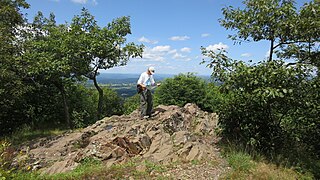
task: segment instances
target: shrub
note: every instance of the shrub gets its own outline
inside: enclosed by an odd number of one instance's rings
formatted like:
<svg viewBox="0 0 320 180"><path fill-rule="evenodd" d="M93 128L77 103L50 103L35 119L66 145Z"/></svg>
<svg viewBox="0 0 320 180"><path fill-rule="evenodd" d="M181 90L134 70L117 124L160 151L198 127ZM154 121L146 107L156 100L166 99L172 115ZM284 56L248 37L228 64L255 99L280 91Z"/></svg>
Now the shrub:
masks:
<svg viewBox="0 0 320 180"><path fill-rule="evenodd" d="M76 84L78 85L71 86L69 90L68 88L69 99L71 118L75 128L80 128L89 125L97 121L96 112L96 105L98 97L96 91L92 89L88 88L87 88L81 84Z"/></svg>
<svg viewBox="0 0 320 180"><path fill-rule="evenodd" d="M136 95L126 98L124 101L123 108L124 106L124 114L129 114L133 112L135 110L139 108L139 104L140 98L139 94L136 94Z"/></svg>
<svg viewBox="0 0 320 180"><path fill-rule="evenodd" d="M103 90L104 94L103 99L103 106L102 115L105 116L119 115L123 114L123 106L122 108L123 99L118 95L116 91L110 88L106 87L104 87Z"/></svg>
<svg viewBox="0 0 320 180"><path fill-rule="evenodd" d="M174 105L183 106L188 103L194 103L200 106L203 102L203 98L205 97L206 91L206 85L205 81L198 77L190 73L186 74L180 74L172 78L165 79L160 86L156 89L154 96L155 102L157 104L170 105Z"/></svg>
<svg viewBox="0 0 320 180"><path fill-rule="evenodd" d="M225 132L224 134L229 137L238 138L250 145L258 148L263 151L273 151L277 148L282 148L284 144L285 139L290 141L288 136L286 127L288 123L286 119L292 119L291 115L303 101L296 99L302 95L307 84L307 74L302 71L300 67L290 68L286 68L281 61L274 61L259 64L255 66L248 66L243 63L238 62L234 69L233 73L229 74L228 80L223 84L223 88L227 91L231 91L233 96L224 104L219 113L220 123Z"/></svg>
<svg viewBox="0 0 320 180"><path fill-rule="evenodd" d="M222 93L220 91L220 87L216 85L213 83L209 83L206 87L205 96L200 104L200 106L203 110L211 112L217 112L218 110L221 106L228 98L228 94Z"/></svg>
<svg viewBox="0 0 320 180"><path fill-rule="evenodd" d="M252 65L248 65L241 61L233 60L227 57L224 51L218 53L210 51L204 51L204 55L213 58L208 66L213 68L213 77L222 82L221 90L228 95L218 112L219 118L219 122L222 134L225 138L245 145L270 157L273 161L276 154L281 154L283 159L289 160L294 166L298 160L304 164L310 164L305 169L311 170L316 177L319 177L318 164L309 162L319 161L319 140L320 132L319 109L320 105L319 96L319 78L310 66L298 63L293 66L289 66L282 60L262 62Z"/></svg>

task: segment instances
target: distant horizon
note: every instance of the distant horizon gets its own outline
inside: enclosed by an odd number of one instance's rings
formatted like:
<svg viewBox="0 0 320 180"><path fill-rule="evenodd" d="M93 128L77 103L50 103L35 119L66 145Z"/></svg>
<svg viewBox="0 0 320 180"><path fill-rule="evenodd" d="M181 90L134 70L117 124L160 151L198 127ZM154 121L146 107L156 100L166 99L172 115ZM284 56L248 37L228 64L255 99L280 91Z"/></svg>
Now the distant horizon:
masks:
<svg viewBox="0 0 320 180"><path fill-rule="evenodd" d="M157 73L153 74L156 76L157 75L173 75L171 76L182 74L192 73L197 76L211 76L211 74L200 74L196 72L190 72L184 73L183 72L179 73L172 74L166 73ZM143 72L132 73L134 72L123 73L125 72L100 72L100 74L117 74L132 75L139 75Z"/></svg>
<svg viewBox="0 0 320 180"><path fill-rule="evenodd" d="M119 73L107 72L109 73L104 72L99 74L101 75L97 76L97 81L100 83L105 84L109 84L128 83L136 83L136 82L139 78L140 74L138 73ZM161 81L168 78L172 78L178 75L179 74L155 74L154 78L155 78L156 81ZM201 75L195 74L195 76L206 80L210 80L212 76L208 75Z"/></svg>

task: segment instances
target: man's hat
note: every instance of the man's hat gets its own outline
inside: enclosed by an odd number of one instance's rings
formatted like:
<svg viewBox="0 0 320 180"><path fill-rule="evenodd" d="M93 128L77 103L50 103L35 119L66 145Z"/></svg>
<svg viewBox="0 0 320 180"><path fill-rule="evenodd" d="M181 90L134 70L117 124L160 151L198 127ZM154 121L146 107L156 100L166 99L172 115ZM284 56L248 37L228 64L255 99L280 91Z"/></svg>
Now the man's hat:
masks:
<svg viewBox="0 0 320 180"><path fill-rule="evenodd" d="M156 73L155 72L155 68L151 66L151 67L148 68L148 71L152 74Z"/></svg>

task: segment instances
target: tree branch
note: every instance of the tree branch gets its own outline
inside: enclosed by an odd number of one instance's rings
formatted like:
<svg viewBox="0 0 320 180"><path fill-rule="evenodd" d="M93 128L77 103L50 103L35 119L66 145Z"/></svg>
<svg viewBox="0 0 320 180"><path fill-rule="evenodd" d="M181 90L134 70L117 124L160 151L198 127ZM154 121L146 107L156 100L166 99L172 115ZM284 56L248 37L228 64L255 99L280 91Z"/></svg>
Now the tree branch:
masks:
<svg viewBox="0 0 320 180"><path fill-rule="evenodd" d="M318 41L293 41L291 42L282 42L276 45L272 48L273 50L277 48L282 45L292 44L299 43L314 43Z"/></svg>

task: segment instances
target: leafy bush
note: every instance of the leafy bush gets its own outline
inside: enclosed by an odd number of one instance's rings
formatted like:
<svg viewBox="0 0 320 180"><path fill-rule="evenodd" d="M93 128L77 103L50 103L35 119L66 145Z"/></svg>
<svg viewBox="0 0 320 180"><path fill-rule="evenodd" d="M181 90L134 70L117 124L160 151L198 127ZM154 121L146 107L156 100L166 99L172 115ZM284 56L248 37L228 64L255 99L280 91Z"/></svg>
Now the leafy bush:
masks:
<svg viewBox="0 0 320 180"><path fill-rule="evenodd" d="M159 104L168 105L174 105L183 106L188 103L194 103L198 105L202 105L206 92L206 85L205 81L198 77L190 73L186 74L180 74L172 78L165 79L160 86L156 90L154 95L155 103Z"/></svg>
<svg viewBox="0 0 320 180"><path fill-rule="evenodd" d="M222 104L218 111L219 117L219 123L222 130L222 135L226 138L239 143L244 143L246 146L258 151L262 152L270 157L275 157L282 153L282 159L290 159L289 161L295 165L297 161L303 161L301 167L312 171L315 176L319 178L319 165L313 162L319 161L319 138L320 134L319 119L319 87L319 79L308 66L299 64L289 67L282 60L263 62L249 66L242 62L233 60L228 58L225 53L210 52L209 54L214 60L208 65L213 68L213 73L216 78L222 82L221 88L228 96Z"/></svg>
<svg viewBox="0 0 320 180"><path fill-rule="evenodd" d="M201 108L206 111L213 112L217 112L221 106L228 98L228 94L222 93L220 91L220 87L216 85L213 83L209 83L206 87L206 89L205 96L200 104Z"/></svg>
<svg viewBox="0 0 320 180"><path fill-rule="evenodd" d="M139 94L136 94L136 95L126 98L124 101L123 108L124 106L124 114L129 114L133 112L135 110L139 108L140 97Z"/></svg>
<svg viewBox="0 0 320 180"><path fill-rule="evenodd" d="M97 119L96 114L96 105L98 97L96 91L92 89L86 87L80 84L71 87L68 91L70 108L71 118L75 128L78 128L86 126L96 122Z"/></svg>
<svg viewBox="0 0 320 180"><path fill-rule="evenodd" d="M116 91L110 88L104 87L103 90L104 94L103 99L103 103L102 114L105 118L105 116L119 115L123 114L123 109L122 105L123 99L118 95Z"/></svg>
<svg viewBox="0 0 320 180"><path fill-rule="evenodd" d="M233 60L227 57L224 51L217 52L207 51L203 48L203 52L207 57L212 57L212 60L208 66L213 68L213 76L222 82L221 89L231 95L223 104L219 112L220 124L226 137L233 139L237 139L249 145L265 152L274 152L277 148L280 149L284 147L285 139L287 144L292 140L288 131L288 122L292 121L292 115L300 106L310 100L307 99L297 99L297 97L303 97L307 93L306 90L310 81L310 73L307 68L300 65L288 68L282 60L274 61L262 62L255 65L249 66L242 62Z"/></svg>
<svg viewBox="0 0 320 180"><path fill-rule="evenodd" d="M290 68L286 68L283 61L259 63L257 66L248 66L241 62L237 62L237 66L234 66L234 72L229 74L228 79L223 85L223 88L232 92L232 97L224 105L220 112L220 124L225 130L225 136L233 136L241 139L245 142L264 151L271 151L283 147L284 139L288 138L287 130L287 118L291 119L291 115L300 105L304 103L302 100L296 98L302 95L307 84L307 74L298 66Z"/></svg>

